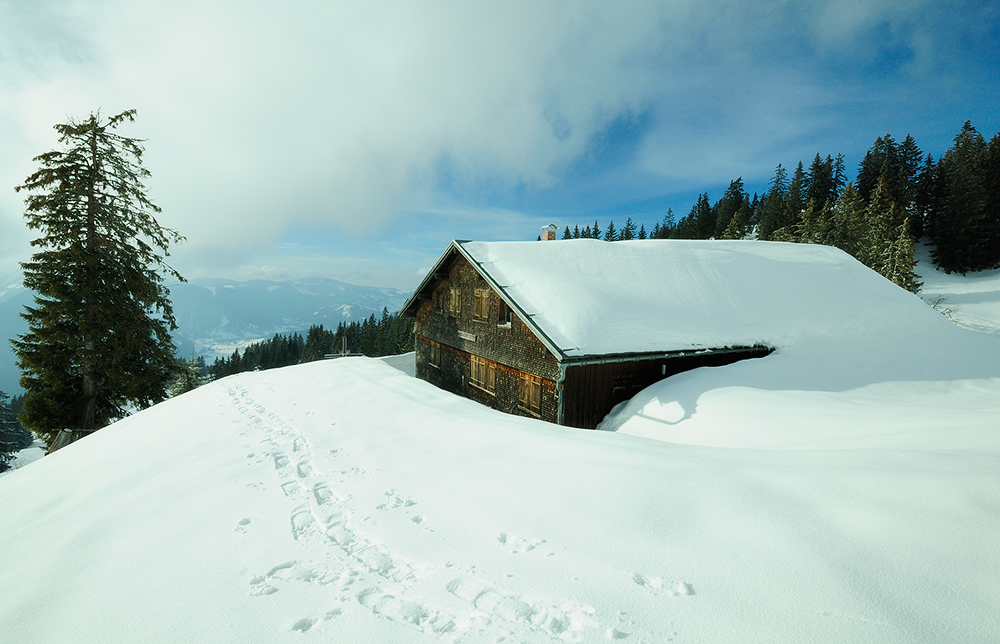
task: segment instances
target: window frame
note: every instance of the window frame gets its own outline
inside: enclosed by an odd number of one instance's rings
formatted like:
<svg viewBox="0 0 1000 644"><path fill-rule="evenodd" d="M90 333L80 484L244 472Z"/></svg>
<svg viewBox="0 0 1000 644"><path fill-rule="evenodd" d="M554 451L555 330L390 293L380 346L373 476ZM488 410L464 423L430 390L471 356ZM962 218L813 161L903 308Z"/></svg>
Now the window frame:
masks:
<svg viewBox="0 0 1000 644"><path fill-rule="evenodd" d="M497 327L504 328L511 328L513 312L510 306L501 298L499 298Z"/></svg>
<svg viewBox="0 0 1000 644"><path fill-rule="evenodd" d="M518 401L518 407L523 410L535 415L540 415L541 409L541 378L532 374L526 373L522 373L519 384Z"/></svg>
<svg viewBox="0 0 1000 644"><path fill-rule="evenodd" d="M495 394L496 372L496 363L474 354L470 354L471 361L470 370L470 383L476 387L491 394Z"/></svg>
<svg viewBox="0 0 1000 644"><path fill-rule="evenodd" d="M475 289L474 299L473 320L482 323L488 322L490 309L490 289L482 288Z"/></svg>

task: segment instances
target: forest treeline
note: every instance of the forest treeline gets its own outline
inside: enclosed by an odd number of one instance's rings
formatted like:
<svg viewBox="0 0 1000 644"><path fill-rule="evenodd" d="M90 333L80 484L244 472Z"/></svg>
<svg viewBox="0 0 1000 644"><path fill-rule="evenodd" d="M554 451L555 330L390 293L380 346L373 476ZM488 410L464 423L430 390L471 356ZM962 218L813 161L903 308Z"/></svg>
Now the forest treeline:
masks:
<svg viewBox="0 0 1000 644"><path fill-rule="evenodd" d="M629 219L617 230L612 220L604 230L596 220L592 226L565 228L563 238L596 238L612 241L635 239L753 239L825 244L838 247L901 286L915 292L921 287L914 270L913 243L923 238L932 246L932 259L943 271L964 273L1000 266L1000 132L988 141L967 121L949 149L938 160L929 154L925 156L911 135L897 143L890 134L878 138L860 163L855 179L848 180L843 155L822 157L818 152L807 170L800 161L791 175L780 163L764 195L747 195L741 178L734 180L717 203L711 204L707 192L700 195L688 214L676 221L671 210L649 230Z"/></svg>
<svg viewBox="0 0 1000 644"><path fill-rule="evenodd" d="M377 357L405 353L413 350L414 343L412 319L403 319L383 308L380 319L373 314L361 322L340 322L335 330L326 329L323 325L313 325L304 336L298 333L282 335L276 333L271 339L247 345L241 353L237 348L229 358L217 358L210 366L196 358L189 362L189 367L199 376L212 380L247 371L264 370L318 360L330 355L342 353L345 348L348 353Z"/></svg>

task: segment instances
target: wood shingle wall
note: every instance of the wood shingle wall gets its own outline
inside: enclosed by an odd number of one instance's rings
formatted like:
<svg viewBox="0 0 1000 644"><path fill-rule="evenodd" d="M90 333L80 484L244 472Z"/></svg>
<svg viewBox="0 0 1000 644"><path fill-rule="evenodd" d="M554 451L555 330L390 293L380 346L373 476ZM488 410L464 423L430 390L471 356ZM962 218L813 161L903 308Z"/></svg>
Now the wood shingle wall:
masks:
<svg viewBox="0 0 1000 644"><path fill-rule="evenodd" d="M508 413L537 417L557 423L558 405L556 386L560 371L556 358L514 313L506 315L502 299L464 258L456 256L449 265L439 267L433 291L418 307L415 324L416 376L444 389ZM526 376L535 378L538 397L534 402L524 397ZM477 356L486 362L474 366L472 356Z"/></svg>

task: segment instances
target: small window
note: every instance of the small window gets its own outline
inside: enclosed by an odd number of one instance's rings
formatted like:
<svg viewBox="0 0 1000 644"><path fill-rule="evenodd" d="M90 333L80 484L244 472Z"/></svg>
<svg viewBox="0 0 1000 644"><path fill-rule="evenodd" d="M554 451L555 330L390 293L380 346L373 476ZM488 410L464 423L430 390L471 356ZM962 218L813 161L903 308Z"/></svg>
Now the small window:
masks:
<svg viewBox="0 0 1000 644"><path fill-rule="evenodd" d="M511 309L506 302L501 299L498 306L498 326L503 326L508 327L511 325L512 315Z"/></svg>
<svg viewBox="0 0 1000 644"><path fill-rule="evenodd" d="M435 294L435 307L436 311L440 313L444 313L447 309L447 296L448 292L443 288L438 290Z"/></svg>
<svg viewBox="0 0 1000 644"><path fill-rule="evenodd" d="M495 363L475 355L471 355L471 379L472 384L489 392L494 392L495 388Z"/></svg>
<svg viewBox="0 0 1000 644"><path fill-rule="evenodd" d="M488 321L489 311L490 290L486 289L475 289L474 314L474 320L484 322Z"/></svg>
<svg viewBox="0 0 1000 644"><path fill-rule="evenodd" d="M440 346L436 343L430 343L429 348L429 356L428 361L430 366L436 367L440 367Z"/></svg>
<svg viewBox="0 0 1000 644"><path fill-rule="evenodd" d="M455 287L450 288L449 314L454 317L461 317L462 307L462 302L461 300L462 292L461 288Z"/></svg>
<svg viewBox="0 0 1000 644"><path fill-rule="evenodd" d="M540 413L541 385L541 379L530 374L522 374L519 390L519 406L523 409L536 414Z"/></svg>

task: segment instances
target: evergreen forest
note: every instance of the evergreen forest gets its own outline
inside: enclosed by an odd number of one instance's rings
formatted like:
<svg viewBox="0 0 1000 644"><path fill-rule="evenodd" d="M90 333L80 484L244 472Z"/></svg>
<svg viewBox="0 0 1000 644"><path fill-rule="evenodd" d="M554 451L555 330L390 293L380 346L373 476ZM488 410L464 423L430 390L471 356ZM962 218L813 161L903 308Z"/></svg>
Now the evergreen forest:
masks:
<svg viewBox="0 0 1000 644"><path fill-rule="evenodd" d="M592 238L613 241L636 239L751 239L824 244L838 247L902 287L915 292L921 286L914 272L914 242L924 239L931 247L933 263L947 272L968 272L1000 267L1000 132L988 141L967 121L949 149L938 160L923 152L909 134L899 143L889 134L878 138L861 161L854 181L848 179L843 155L822 157L818 152L807 169L800 161L792 173L779 163L764 195L748 196L741 178L732 181L722 197L712 205L706 192L700 195L688 214L676 221L672 210L649 230L629 219L618 229L612 220L604 230L596 220L593 225L566 227L561 238Z"/></svg>
<svg viewBox="0 0 1000 644"><path fill-rule="evenodd" d="M307 332L304 338L299 332L286 335L276 334L270 339L248 345L241 353L237 348L229 358L218 358L210 365L206 365L202 358L196 358L191 362L200 368L202 378L213 380L241 372L263 370L318 360L328 356L345 353L373 357L395 355L412 351L414 346L412 319L405 319L389 313L384 307L380 319L373 314L362 322L340 322L335 330L326 329L323 325L314 325Z"/></svg>

